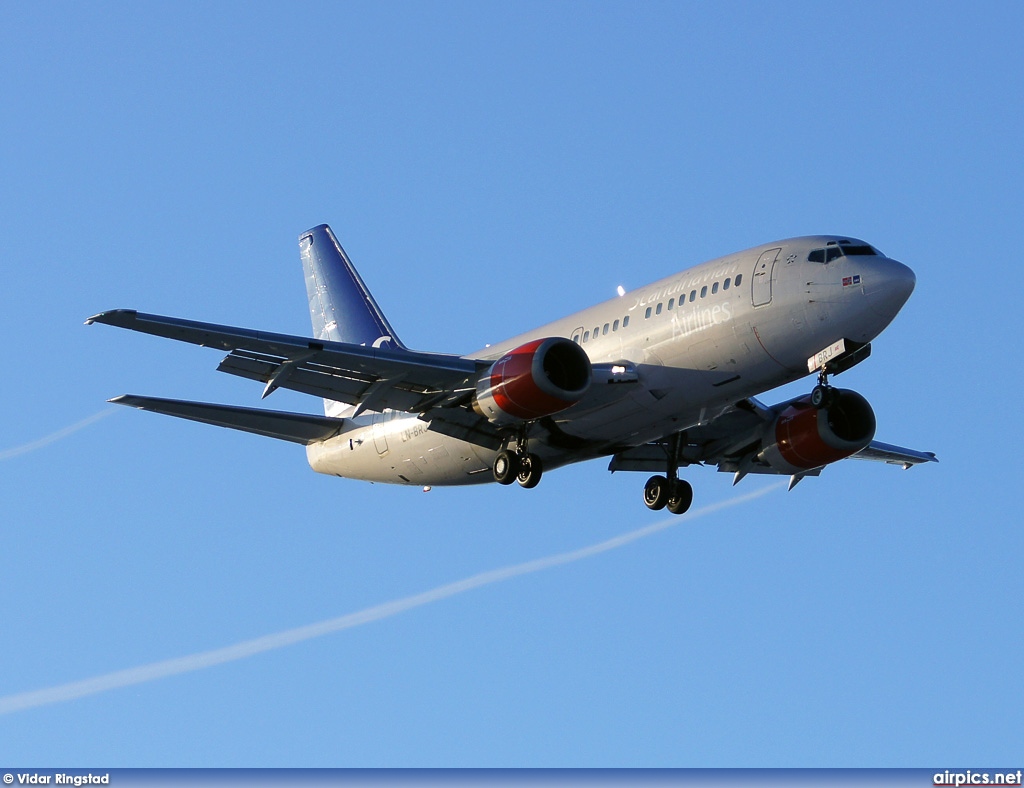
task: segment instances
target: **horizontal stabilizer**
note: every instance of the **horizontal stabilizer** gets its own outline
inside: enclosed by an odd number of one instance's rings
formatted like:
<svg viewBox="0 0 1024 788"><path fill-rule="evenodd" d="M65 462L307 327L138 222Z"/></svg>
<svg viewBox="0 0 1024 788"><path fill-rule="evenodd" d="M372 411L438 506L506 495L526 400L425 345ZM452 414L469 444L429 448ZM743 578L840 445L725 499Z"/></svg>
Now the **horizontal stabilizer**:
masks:
<svg viewBox="0 0 1024 788"><path fill-rule="evenodd" d="M264 436L289 441L306 445L327 439L339 433L344 423L342 419L306 414L282 412L225 405L130 395L122 395L109 400L110 402L222 427L231 428Z"/></svg>

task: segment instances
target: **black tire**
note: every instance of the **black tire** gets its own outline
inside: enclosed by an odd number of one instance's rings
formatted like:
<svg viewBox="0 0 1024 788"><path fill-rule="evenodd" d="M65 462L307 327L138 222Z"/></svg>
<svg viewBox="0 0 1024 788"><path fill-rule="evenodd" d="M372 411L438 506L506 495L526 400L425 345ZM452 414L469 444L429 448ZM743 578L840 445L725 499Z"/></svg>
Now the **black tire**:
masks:
<svg viewBox="0 0 1024 788"><path fill-rule="evenodd" d="M664 508L668 502L669 494L668 481L666 477L660 476L652 476L645 485L644 492L644 503L650 509L656 511Z"/></svg>
<svg viewBox="0 0 1024 788"><path fill-rule="evenodd" d="M520 465L519 458L513 453L506 451L501 451L496 456L492 468L495 481L500 484L507 485L511 484L516 480L520 470Z"/></svg>
<svg viewBox="0 0 1024 788"><path fill-rule="evenodd" d="M529 489L536 487L540 480L543 472L542 463L538 455L530 454L520 460L521 463L517 478L518 483L524 488Z"/></svg>
<svg viewBox="0 0 1024 788"><path fill-rule="evenodd" d="M669 512L678 515L685 513L691 506L693 498L693 489L689 482L682 480L677 480L668 498L666 506Z"/></svg>

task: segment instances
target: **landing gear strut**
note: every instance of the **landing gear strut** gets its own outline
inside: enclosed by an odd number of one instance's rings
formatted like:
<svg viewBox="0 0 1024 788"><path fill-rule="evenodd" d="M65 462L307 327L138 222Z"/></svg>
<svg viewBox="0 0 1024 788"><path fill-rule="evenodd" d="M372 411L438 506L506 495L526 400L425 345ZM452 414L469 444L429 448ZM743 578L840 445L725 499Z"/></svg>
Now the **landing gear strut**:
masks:
<svg viewBox="0 0 1024 788"><path fill-rule="evenodd" d="M650 478L645 485L644 492L644 503L650 510L659 510L665 508L673 514L683 514L689 509L693 499L693 489L689 482L677 478L679 435L674 435L670 442L669 457L666 476L657 475Z"/></svg>
<svg viewBox="0 0 1024 788"><path fill-rule="evenodd" d="M503 443L501 449L496 456L492 468L495 481L504 485L509 485L516 481L524 488L530 489L537 486L541 478L543 471L542 462L537 455L528 452L528 425L523 425L518 431L516 436L516 448L514 452L508 448L511 436L507 437Z"/></svg>
<svg viewBox="0 0 1024 788"><path fill-rule="evenodd" d="M835 402L835 391L828 383L828 374L823 366L819 373L817 385L812 389L810 400L813 407L820 410L829 408Z"/></svg>

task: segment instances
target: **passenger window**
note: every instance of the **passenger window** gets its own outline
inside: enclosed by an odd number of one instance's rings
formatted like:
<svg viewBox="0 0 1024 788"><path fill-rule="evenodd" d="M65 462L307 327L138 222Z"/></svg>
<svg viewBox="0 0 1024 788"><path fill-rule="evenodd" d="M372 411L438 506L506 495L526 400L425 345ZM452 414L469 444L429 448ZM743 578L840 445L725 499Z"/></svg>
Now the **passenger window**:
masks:
<svg viewBox="0 0 1024 788"><path fill-rule="evenodd" d="M667 306L667 310L670 311L673 309L675 301L674 297L673 299L670 299Z"/></svg>
<svg viewBox="0 0 1024 788"><path fill-rule="evenodd" d="M608 334L610 326L606 323L603 327L603 334L606 335Z"/></svg>
<svg viewBox="0 0 1024 788"><path fill-rule="evenodd" d="M572 341L577 344L580 344L580 339L579 335L575 335L572 337Z"/></svg>
<svg viewBox="0 0 1024 788"><path fill-rule="evenodd" d="M659 315L661 314L663 305L661 304L663 303L659 303L656 308L655 313Z"/></svg>
<svg viewBox="0 0 1024 788"><path fill-rule="evenodd" d="M690 303L696 300L697 292L696 290L692 290L689 296Z"/></svg>
<svg viewBox="0 0 1024 788"><path fill-rule="evenodd" d="M724 281L723 286L723 291L728 289L730 288L731 278L728 278Z"/></svg>
<svg viewBox="0 0 1024 788"><path fill-rule="evenodd" d="M719 283L715 282L712 287L712 294L717 294L719 287Z"/></svg>
<svg viewBox="0 0 1024 788"><path fill-rule="evenodd" d="M586 342L589 340L590 335L590 331L589 330L584 333L583 337L583 341Z"/></svg>
<svg viewBox="0 0 1024 788"><path fill-rule="evenodd" d="M645 319L650 318L652 313L652 309L651 307L647 307L645 314Z"/></svg>
<svg viewBox="0 0 1024 788"><path fill-rule="evenodd" d="M706 285L701 288L700 296L702 299L706 297L708 289Z"/></svg>
<svg viewBox="0 0 1024 788"><path fill-rule="evenodd" d="M630 320L629 316L625 316L623 319L622 324L623 328L626 328L629 324L629 320Z"/></svg>
<svg viewBox="0 0 1024 788"><path fill-rule="evenodd" d="M735 286L740 286L742 278L742 274L737 274L735 281Z"/></svg>
<svg viewBox="0 0 1024 788"><path fill-rule="evenodd" d="M619 326L619 320L617 319L613 322L612 327L612 331L615 332L618 330Z"/></svg>

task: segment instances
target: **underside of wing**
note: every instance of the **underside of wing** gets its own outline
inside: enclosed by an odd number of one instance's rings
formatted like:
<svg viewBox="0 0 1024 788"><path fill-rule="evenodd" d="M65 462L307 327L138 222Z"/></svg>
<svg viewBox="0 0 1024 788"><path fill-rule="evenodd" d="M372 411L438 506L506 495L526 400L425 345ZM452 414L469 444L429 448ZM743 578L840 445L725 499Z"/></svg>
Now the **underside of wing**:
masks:
<svg viewBox="0 0 1024 788"><path fill-rule="evenodd" d="M696 464L716 465L719 471L734 473L737 482L749 473L791 475L793 485L805 476L817 476L825 466L845 458L873 460L908 468L918 464L937 461L935 454L886 444L873 440L875 419L868 403L854 391L835 390L828 405L814 407L808 394L767 408L752 397L741 401L705 421L655 442L622 450L615 454L609 467L611 471L622 470L665 472L670 466Z"/></svg>
<svg viewBox="0 0 1024 788"><path fill-rule="evenodd" d="M113 403L199 422L243 431L306 445L333 437L341 430L345 420L330 417L256 409L216 404L131 395L123 395L109 400Z"/></svg>
<svg viewBox="0 0 1024 788"><path fill-rule="evenodd" d="M750 455L757 446L764 427L775 416L775 412L752 397L724 409L718 414L681 432L650 443L617 451L611 460L609 471L664 472L671 459L681 465L737 462Z"/></svg>
<svg viewBox="0 0 1024 788"><path fill-rule="evenodd" d="M916 465L931 462L938 462L936 455L931 452L923 452L896 446L876 441L872 441L866 448L852 455L850 459L858 459L876 461L901 466L904 470Z"/></svg>

